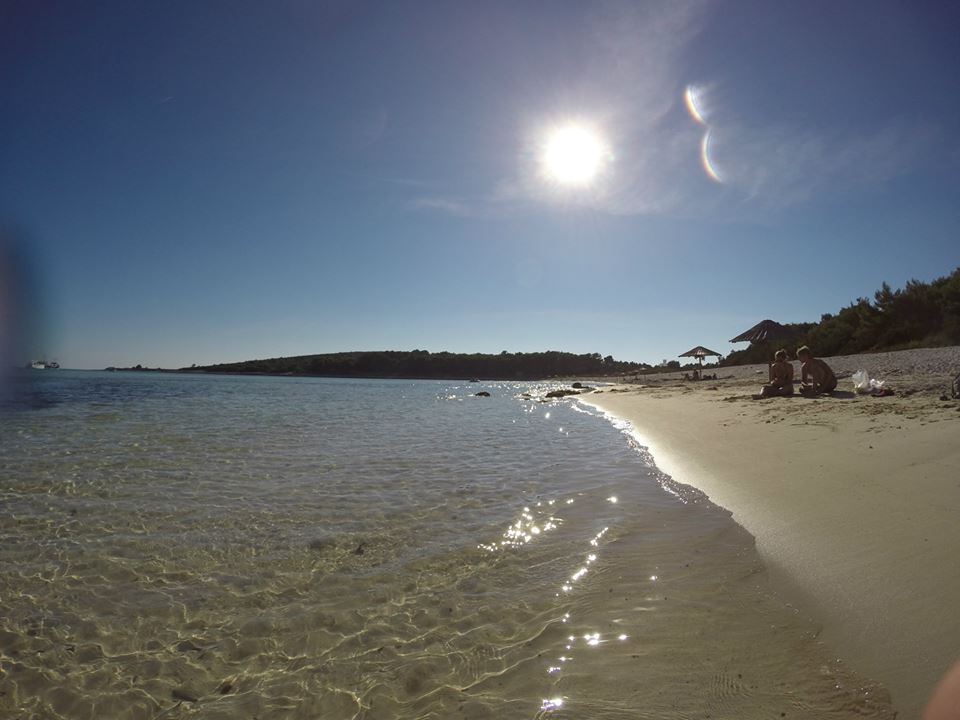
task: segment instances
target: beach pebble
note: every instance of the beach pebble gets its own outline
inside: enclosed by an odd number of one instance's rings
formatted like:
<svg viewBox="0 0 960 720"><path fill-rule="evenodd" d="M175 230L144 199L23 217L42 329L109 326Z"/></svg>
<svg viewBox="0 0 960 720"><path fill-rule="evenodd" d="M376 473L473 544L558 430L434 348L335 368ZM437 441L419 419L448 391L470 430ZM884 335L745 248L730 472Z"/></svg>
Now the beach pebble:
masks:
<svg viewBox="0 0 960 720"><path fill-rule="evenodd" d="M171 691L171 695L173 699L188 702L195 703L199 701L199 697L194 693L187 689L183 688L176 688Z"/></svg>
<svg viewBox="0 0 960 720"><path fill-rule="evenodd" d="M87 663L97 661L103 658L104 654L101 646L97 644L85 644L80 647L75 654L75 660L79 663Z"/></svg>
<svg viewBox="0 0 960 720"><path fill-rule="evenodd" d="M188 640L183 640L177 643L176 648L177 651L182 652L199 651L203 648L194 643L191 639L186 639Z"/></svg>
<svg viewBox="0 0 960 720"><path fill-rule="evenodd" d="M336 548L336 541L331 538L317 538L309 541L308 547L310 550L319 551L324 551L334 549Z"/></svg>

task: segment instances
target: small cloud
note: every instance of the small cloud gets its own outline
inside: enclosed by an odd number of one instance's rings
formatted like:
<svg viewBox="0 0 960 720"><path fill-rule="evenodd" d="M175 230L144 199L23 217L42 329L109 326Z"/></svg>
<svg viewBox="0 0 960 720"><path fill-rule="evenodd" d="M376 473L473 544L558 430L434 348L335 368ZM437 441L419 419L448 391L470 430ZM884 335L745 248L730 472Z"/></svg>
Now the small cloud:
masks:
<svg viewBox="0 0 960 720"><path fill-rule="evenodd" d="M405 187L425 188L428 184L421 180L412 178L396 176L391 176L387 177L379 177L375 179L380 182Z"/></svg>
<svg viewBox="0 0 960 720"><path fill-rule="evenodd" d="M842 191L880 184L911 171L929 147L934 134L932 130L898 125L888 126L853 137L846 134L824 135L784 126L764 129L741 127L720 130L712 147L731 185L742 191L747 203L774 209L800 204L820 193Z"/></svg>
<svg viewBox="0 0 960 720"><path fill-rule="evenodd" d="M448 198L438 197L422 197L415 200L411 203L411 208L415 210L428 210L439 211L451 215L461 217L467 217L474 214L471 208L465 203L461 201Z"/></svg>

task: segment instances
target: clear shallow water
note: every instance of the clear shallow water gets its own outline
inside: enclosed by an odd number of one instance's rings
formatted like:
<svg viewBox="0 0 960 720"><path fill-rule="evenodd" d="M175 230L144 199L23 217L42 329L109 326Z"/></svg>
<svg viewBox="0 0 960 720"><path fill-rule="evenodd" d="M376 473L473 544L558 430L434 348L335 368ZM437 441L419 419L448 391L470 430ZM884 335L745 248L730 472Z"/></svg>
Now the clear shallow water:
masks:
<svg viewBox="0 0 960 720"><path fill-rule="evenodd" d="M531 385L61 372L34 373L8 393L0 429L0 717L491 718L893 717L882 690L849 671L816 642L816 628L770 594L751 538L720 509L662 475L622 429L571 401L538 402L546 386Z"/></svg>

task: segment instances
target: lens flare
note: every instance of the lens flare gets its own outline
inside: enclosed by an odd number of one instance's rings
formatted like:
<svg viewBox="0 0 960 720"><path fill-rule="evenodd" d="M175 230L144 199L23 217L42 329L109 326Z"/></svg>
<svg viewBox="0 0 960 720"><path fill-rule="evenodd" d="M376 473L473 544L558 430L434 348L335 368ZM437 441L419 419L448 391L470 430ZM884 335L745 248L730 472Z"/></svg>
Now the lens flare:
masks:
<svg viewBox="0 0 960 720"><path fill-rule="evenodd" d="M692 85L688 85L685 90L684 95L684 100L688 111L693 119L698 123L705 126L707 125L706 115L703 108L702 95L702 89Z"/></svg>
<svg viewBox="0 0 960 720"><path fill-rule="evenodd" d="M708 129L704 135L701 144L701 161L705 172L714 182L722 184L723 180L710 158L710 148L712 136L712 131Z"/></svg>

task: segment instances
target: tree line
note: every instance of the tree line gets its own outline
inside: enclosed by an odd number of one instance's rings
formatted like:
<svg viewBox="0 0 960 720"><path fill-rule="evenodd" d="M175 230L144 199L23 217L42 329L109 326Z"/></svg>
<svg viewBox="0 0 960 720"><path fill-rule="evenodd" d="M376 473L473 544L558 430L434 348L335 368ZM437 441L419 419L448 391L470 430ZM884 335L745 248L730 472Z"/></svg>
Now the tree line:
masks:
<svg viewBox="0 0 960 720"><path fill-rule="evenodd" d="M442 352L433 353L420 349L411 351L384 351L346 352L265 359L187 368L182 371L229 373L371 378L515 380L532 380L560 376L604 376L638 371L651 367L644 363L617 361L611 356L602 357L599 353L577 354L555 351L525 353L469 354Z"/></svg>
<svg viewBox="0 0 960 720"><path fill-rule="evenodd" d="M959 267L951 274L928 283L910 279L904 288L893 290L885 281L872 300L861 298L833 314L822 314L820 321L788 324L784 336L771 342L755 342L745 349L732 352L720 362L721 366L767 362L776 348L785 347L793 354L798 346L809 345L817 355L830 356L960 344L960 271ZM387 351L347 352L264 359L186 368L182 371L341 377L431 379L534 380L560 376L608 376L628 373L639 374L664 370L646 363L619 361L599 353L579 354L555 351L525 353L473 354L442 352L433 353L420 349L411 351ZM679 362L671 361L669 369L679 369Z"/></svg>
<svg viewBox="0 0 960 720"><path fill-rule="evenodd" d="M784 337L770 342L753 343L747 349L730 352L721 365L736 365L769 361L773 351L781 346L793 351L803 345L809 346L817 355L828 356L899 350L923 347L940 347L960 344L960 267L952 273L927 283L915 280L909 280L904 288L893 290L885 281L872 300L861 298L834 314L823 314L819 322L790 324Z"/></svg>

